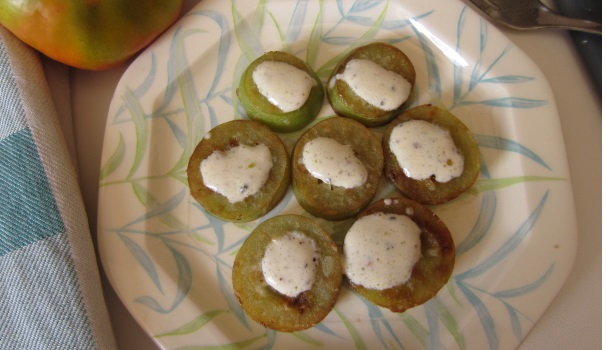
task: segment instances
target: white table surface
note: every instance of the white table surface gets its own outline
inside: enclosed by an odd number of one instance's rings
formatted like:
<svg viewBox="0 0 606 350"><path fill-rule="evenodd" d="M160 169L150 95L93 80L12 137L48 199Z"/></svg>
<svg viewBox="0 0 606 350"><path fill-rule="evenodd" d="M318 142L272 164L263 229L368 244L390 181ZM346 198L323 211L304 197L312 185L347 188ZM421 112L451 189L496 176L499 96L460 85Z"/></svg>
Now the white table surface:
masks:
<svg viewBox="0 0 606 350"><path fill-rule="evenodd" d="M578 221L578 248L577 257L570 276L547 311L521 345L520 349L601 349L601 253L602 241L601 237L602 149L601 145L602 127L602 97L593 89L590 78L581 61L567 32L554 30L530 31L522 32L501 28L508 37L534 60L546 76L553 90L559 110L570 168ZM113 69L99 72L70 69L71 109L75 144L81 187L93 237L96 235L96 218L100 159L107 113L115 87L129 63ZM103 275L103 287L119 349L157 349L158 347L133 319ZM184 12L196 4L197 0L186 1ZM53 85L53 78L49 76L49 83Z"/></svg>

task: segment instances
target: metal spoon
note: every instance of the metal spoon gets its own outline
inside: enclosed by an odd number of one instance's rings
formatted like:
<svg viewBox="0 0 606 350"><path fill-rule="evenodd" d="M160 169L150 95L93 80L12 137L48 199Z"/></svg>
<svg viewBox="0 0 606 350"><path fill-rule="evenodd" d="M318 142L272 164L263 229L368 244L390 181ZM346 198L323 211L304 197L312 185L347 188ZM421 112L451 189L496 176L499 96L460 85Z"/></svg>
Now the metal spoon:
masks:
<svg viewBox="0 0 606 350"><path fill-rule="evenodd" d="M497 20L506 26L517 29L559 28L585 32L602 35L602 24L597 22L564 16L550 9L538 0L469 0L476 6L489 16Z"/></svg>

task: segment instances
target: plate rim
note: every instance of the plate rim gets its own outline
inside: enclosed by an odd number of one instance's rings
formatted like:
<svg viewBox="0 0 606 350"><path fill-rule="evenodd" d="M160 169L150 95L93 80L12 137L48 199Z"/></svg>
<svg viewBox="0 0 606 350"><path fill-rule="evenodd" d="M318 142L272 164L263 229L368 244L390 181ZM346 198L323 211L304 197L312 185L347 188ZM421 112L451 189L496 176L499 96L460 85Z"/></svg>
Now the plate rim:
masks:
<svg viewBox="0 0 606 350"><path fill-rule="evenodd" d="M103 243L104 240L103 233L99 239L99 250L103 268L106 272L108 278L110 282L120 299L140 325L144 328L145 332L153 339L155 343L164 348L164 346L152 333L148 326L139 314L134 310L131 302L124 300L114 279L109 271L111 263L106 261L107 255L102 253L103 249L107 248ZM577 231L576 214L574 211L574 199L572 195L570 183L570 177L568 169L568 162L566 154L564 153L565 170L559 172L566 177L565 182L568 184L571 202L569 206L572 210L572 215L569 219L573 221L573 225L575 228L573 240L575 244L574 248L569 249L572 253L568 260L572 262L566 267L567 269L559 285L540 314L539 319L542 315L564 283L572 268L573 262L576 255L576 245L578 236ZM547 86L545 91L548 96L549 101L555 105L555 99L546 78L540 69L531 59L526 56L528 63L535 66L533 68L538 78ZM524 56L523 52L512 43L495 27L488 23L488 25L493 33L499 33L506 41L510 43L515 50L519 50ZM103 187L99 187L98 213L100 213L105 202L102 203L104 195ZM561 133L561 126L559 118L557 114L557 107L554 107L556 114L552 121L558 126ZM105 130L103 151L104 155L108 149L105 142L107 135L111 132L109 127ZM117 86L115 94L112 98L112 105L118 93L118 88L122 86L125 74L120 80ZM197 10L209 6L205 3L200 3L191 10L190 13ZM102 221L100 215L98 218L98 233L102 232ZM109 126L111 121L111 115L112 107L109 108L107 125ZM172 30L171 28L161 37L168 37ZM156 45L152 44L145 52L152 51ZM137 58L129 67L127 71L137 64ZM528 329L525 335L529 333L531 329ZM532 326L536 325L537 319ZM392 1L400 3L403 1ZM175 26L182 22L180 20ZM523 339L518 342L518 344L522 342ZM102 159L107 157L105 154Z"/></svg>

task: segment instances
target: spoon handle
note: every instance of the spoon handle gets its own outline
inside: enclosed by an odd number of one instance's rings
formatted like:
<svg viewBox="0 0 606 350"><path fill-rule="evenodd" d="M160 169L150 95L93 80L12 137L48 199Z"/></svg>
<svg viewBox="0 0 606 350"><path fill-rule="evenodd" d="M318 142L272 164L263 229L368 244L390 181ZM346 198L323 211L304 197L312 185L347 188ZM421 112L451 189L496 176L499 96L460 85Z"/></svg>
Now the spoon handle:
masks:
<svg viewBox="0 0 606 350"><path fill-rule="evenodd" d="M570 17L563 15L561 15L553 11L546 7L543 6L539 8L537 19L538 24L547 27L556 27L564 29L573 30L590 33L593 34L602 35L602 23L584 19Z"/></svg>

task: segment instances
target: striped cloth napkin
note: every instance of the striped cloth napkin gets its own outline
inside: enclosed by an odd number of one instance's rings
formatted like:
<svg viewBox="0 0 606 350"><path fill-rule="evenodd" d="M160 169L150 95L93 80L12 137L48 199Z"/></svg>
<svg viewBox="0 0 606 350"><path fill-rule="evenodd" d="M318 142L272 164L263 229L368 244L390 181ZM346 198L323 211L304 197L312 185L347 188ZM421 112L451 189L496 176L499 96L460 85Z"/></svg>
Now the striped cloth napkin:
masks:
<svg viewBox="0 0 606 350"><path fill-rule="evenodd" d="M112 349L116 348L102 291L93 245L73 163L63 136L38 54L0 26L0 349Z"/></svg>

